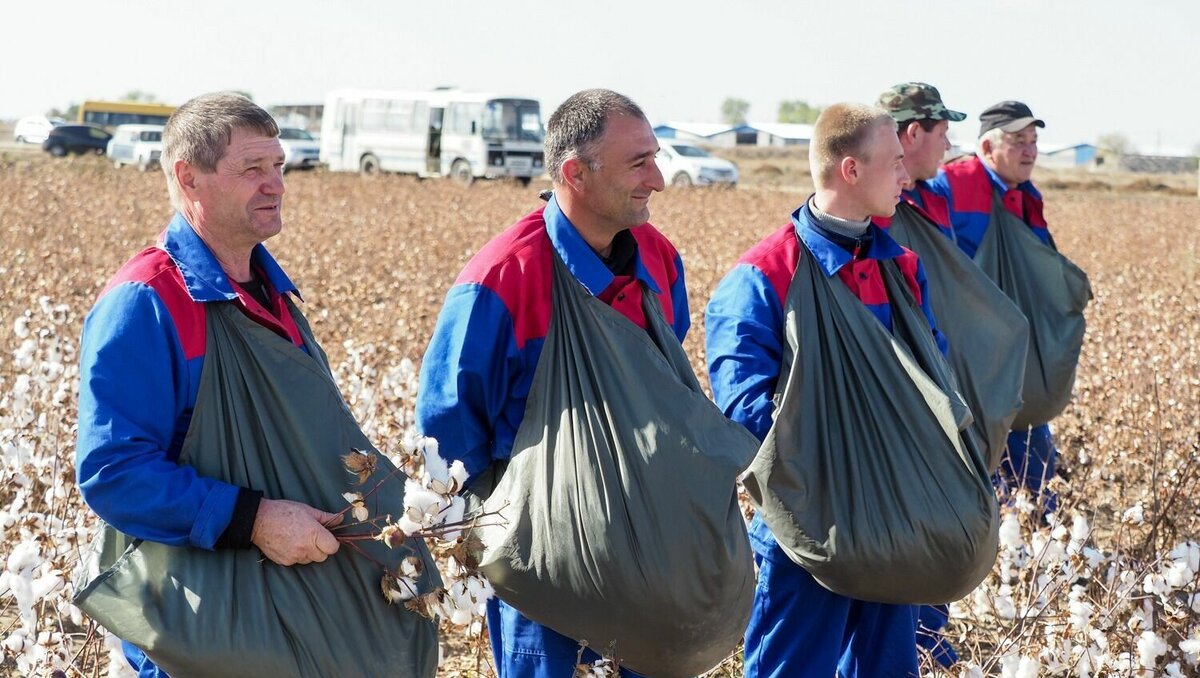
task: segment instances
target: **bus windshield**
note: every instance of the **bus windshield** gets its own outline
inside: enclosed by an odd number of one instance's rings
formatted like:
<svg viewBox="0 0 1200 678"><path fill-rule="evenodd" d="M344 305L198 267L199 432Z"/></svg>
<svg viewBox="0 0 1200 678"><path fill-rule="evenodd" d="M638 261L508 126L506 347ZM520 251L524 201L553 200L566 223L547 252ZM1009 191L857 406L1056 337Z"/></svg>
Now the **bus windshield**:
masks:
<svg viewBox="0 0 1200 678"><path fill-rule="evenodd" d="M542 143L544 134L540 114L540 105L536 100L500 99L489 101L486 105L483 116L482 137L493 140L521 141Z"/></svg>

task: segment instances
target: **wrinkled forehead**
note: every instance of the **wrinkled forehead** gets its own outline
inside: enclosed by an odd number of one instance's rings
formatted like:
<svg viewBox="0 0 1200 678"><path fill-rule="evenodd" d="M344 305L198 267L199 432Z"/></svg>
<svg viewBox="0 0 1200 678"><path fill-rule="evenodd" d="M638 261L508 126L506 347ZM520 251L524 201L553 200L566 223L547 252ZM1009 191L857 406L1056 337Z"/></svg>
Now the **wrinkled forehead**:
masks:
<svg viewBox="0 0 1200 678"><path fill-rule="evenodd" d="M265 160L275 161L283 159L284 153L278 137L263 135L257 131L236 128L231 135L229 143L219 161L234 164L252 164Z"/></svg>

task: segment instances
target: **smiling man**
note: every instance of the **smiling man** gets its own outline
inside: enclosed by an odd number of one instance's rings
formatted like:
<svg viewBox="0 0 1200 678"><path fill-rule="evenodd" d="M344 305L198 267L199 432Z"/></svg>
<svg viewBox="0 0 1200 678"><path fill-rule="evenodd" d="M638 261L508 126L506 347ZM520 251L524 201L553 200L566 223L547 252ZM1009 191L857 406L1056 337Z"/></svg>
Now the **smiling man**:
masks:
<svg viewBox="0 0 1200 678"><path fill-rule="evenodd" d="M993 210L1002 209L1020 220L1042 242L1053 247L1053 240L1044 217L1042 195L1030 179L1038 156L1038 130L1046 124L1034 115L1027 104L1009 99L989 107L980 114L980 127L976 157L948 164L929 183L930 189L949 201L949 217L956 243L970 257L975 257L995 216ZM1043 484L1055 475L1058 455L1049 423L1013 430L1008 439L1007 451L1001 463L996 483L1009 492L1026 487L1037 497L1043 493ZM1040 498L1052 510L1056 502L1052 494Z"/></svg>
<svg viewBox="0 0 1200 678"><path fill-rule="evenodd" d="M124 642L125 656L141 676L165 676L164 666L177 674L289 673L315 670L306 660L325 666L352 658L312 635L311 628L264 612L270 605L269 583L302 578L311 588L319 570L297 566L324 562L339 551L339 542L329 528L341 519L310 504L323 496L326 509L341 490L341 443L362 437L338 395L323 356L291 298L298 290L261 243L282 231L283 154L275 121L261 108L237 93L216 93L196 97L178 108L164 127L162 165L175 214L156 244L135 255L109 282L86 319L81 345L77 471L81 495L107 525L104 538L131 542L129 553L146 554L145 578L121 593L133 607L113 613L127 625L110 630L140 643ZM211 645L217 635L201 631L201 647L185 634L203 614L222 606L186 604L170 595L169 579L209 604L204 583L216 583L218 595L265 603L237 620L235 599L222 623L228 630L250 621L243 640L303 644L309 652L295 665L291 651L278 658L243 656L244 666L204 664L206 652L229 652ZM354 591L329 590L329 597L361 595L398 620L378 593L376 570ZM174 574L200 562L221 564L223 575L203 581ZM431 648L436 642L433 626L414 622L415 637ZM430 654L405 670L432 676L434 655ZM281 640L286 629L310 628L309 635ZM372 616L371 603L364 601L356 616ZM333 581L346 582L344 558ZM260 583L247 589L238 588L248 576ZM266 568L285 566L286 575Z"/></svg>
<svg viewBox="0 0 1200 678"><path fill-rule="evenodd" d="M438 439L444 456L463 461L475 484L486 471L500 472L511 457L550 328L555 305L553 281L557 258L581 288L644 331L653 327L642 295L654 295L675 341L682 342L690 324L682 261L670 241L649 223L649 198L665 186L654 158L660 148L642 110L629 98L606 89L581 90L563 103L548 120L545 145L546 167L555 188L546 206L528 214L484 246L467 265L449 291L422 364L416 415L421 432ZM533 621L501 599L491 599L487 609L488 629L500 678L552 677L571 676L579 650L578 641ZM597 659L590 649L582 654L585 661ZM550 549L550 544L534 544L536 549Z"/></svg>

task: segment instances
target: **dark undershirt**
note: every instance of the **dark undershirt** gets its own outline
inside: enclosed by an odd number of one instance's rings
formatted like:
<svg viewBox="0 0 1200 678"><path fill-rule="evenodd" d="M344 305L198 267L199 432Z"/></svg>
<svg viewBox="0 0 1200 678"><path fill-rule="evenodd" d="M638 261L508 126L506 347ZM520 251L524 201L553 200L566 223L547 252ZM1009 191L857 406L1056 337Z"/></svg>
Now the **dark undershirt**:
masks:
<svg viewBox="0 0 1200 678"><path fill-rule="evenodd" d="M271 302L267 286L262 277L255 271L251 268L251 276L250 280L243 282L238 280L238 284L249 294L266 310L273 315L275 310Z"/></svg>

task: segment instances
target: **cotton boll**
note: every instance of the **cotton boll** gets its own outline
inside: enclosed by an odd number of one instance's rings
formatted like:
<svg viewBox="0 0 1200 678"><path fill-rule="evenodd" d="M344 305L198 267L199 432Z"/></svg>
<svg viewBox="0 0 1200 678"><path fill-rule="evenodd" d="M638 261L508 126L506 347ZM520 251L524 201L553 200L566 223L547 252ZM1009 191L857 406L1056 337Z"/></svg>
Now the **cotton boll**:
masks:
<svg viewBox="0 0 1200 678"><path fill-rule="evenodd" d="M1152 669L1156 667L1158 658L1167 652L1169 648L1166 642L1153 631L1147 630L1140 635L1137 641L1138 660L1141 667L1148 669Z"/></svg>

